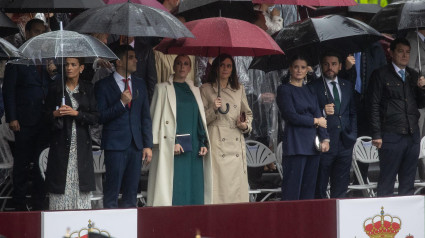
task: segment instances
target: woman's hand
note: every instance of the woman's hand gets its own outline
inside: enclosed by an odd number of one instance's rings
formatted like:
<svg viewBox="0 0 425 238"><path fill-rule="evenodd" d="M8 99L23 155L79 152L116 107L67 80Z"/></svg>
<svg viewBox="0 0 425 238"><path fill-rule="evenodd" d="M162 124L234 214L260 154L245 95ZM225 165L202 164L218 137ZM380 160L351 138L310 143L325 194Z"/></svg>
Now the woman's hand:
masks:
<svg viewBox="0 0 425 238"><path fill-rule="evenodd" d="M241 116L239 116L237 121L236 124L239 129L243 131L244 131L248 129L247 121L243 122L241 122Z"/></svg>
<svg viewBox="0 0 425 238"><path fill-rule="evenodd" d="M207 154L208 150L206 147L201 147L199 153L200 156L203 156Z"/></svg>
<svg viewBox="0 0 425 238"><path fill-rule="evenodd" d="M53 112L53 117L55 118L64 116L60 113L59 109L54 111Z"/></svg>
<svg viewBox="0 0 425 238"><path fill-rule="evenodd" d="M78 111L75 110L71 107L66 105L62 105L59 109L59 112L61 116L78 116Z"/></svg>
<svg viewBox="0 0 425 238"><path fill-rule="evenodd" d="M321 118L314 118L314 124L317 126L319 126L323 128L327 128L327 120L323 117L319 117Z"/></svg>
<svg viewBox="0 0 425 238"><path fill-rule="evenodd" d="M219 107L220 109L222 105L221 98L219 97L217 97L214 102L214 106L213 106L215 111L219 109Z"/></svg>
<svg viewBox="0 0 425 238"><path fill-rule="evenodd" d="M328 141L324 141L322 142L321 143L321 152L328 152L330 148L329 142Z"/></svg>
<svg viewBox="0 0 425 238"><path fill-rule="evenodd" d="M174 154L176 155L180 155L178 154L184 153L184 151L181 145L179 144L175 144L174 149Z"/></svg>

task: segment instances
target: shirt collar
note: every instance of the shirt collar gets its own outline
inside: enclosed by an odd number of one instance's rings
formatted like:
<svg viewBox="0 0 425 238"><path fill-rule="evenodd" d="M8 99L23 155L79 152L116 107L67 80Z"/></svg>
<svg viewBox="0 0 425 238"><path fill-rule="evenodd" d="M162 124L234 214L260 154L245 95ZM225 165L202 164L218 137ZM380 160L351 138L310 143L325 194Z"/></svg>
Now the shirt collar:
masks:
<svg viewBox="0 0 425 238"><path fill-rule="evenodd" d="M405 69L401 69L396 65L395 65L393 61L392 64L396 72L399 74L399 71L402 70L405 72Z"/></svg>
<svg viewBox="0 0 425 238"><path fill-rule="evenodd" d="M335 80L332 80L325 77L326 82L328 83L326 84L331 84L331 82L336 82L337 85L339 85L338 78L338 76L336 76Z"/></svg>
<svg viewBox="0 0 425 238"><path fill-rule="evenodd" d="M118 82L122 82L123 78L124 79L126 78L124 77L115 71L113 75L115 80ZM128 78L131 80L131 73Z"/></svg>

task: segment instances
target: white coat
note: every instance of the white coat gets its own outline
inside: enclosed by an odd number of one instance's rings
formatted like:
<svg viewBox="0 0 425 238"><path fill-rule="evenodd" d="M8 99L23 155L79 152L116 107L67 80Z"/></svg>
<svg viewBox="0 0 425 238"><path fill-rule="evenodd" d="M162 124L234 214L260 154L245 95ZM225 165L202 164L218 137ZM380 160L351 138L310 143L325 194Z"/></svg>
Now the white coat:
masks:
<svg viewBox="0 0 425 238"><path fill-rule="evenodd" d="M154 145L151 166L149 171L147 204L149 206L171 206L172 204L174 165L174 150L176 130L176 97L173 82L174 75L170 75L168 82L161 83L156 85L151 105L150 112L152 120L153 143ZM204 200L205 204L212 204L212 164L209 152L204 158ZM190 88L197 102L199 110L205 130L207 127L204 109L200 93L199 88L194 86L193 80L188 77L186 81ZM208 131L206 133L208 139Z"/></svg>

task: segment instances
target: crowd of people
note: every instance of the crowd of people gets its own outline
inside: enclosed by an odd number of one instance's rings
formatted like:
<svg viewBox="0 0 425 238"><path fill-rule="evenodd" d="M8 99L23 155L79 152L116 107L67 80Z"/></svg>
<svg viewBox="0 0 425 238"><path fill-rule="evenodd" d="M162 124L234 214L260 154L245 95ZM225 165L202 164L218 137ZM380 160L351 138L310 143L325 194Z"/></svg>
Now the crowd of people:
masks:
<svg viewBox="0 0 425 238"><path fill-rule="evenodd" d="M103 151L105 168L103 191L103 208L136 207L142 166L150 166L147 190L147 206L193 205L249 202L249 190L264 171L277 169L272 164L258 169L249 168L247 164L245 139L257 140L275 151L278 143L282 141L282 200L321 199L328 197L328 183L330 198L342 198L346 196L350 178L353 146L359 136L371 136L373 145L379 149L380 169L378 184L378 196L392 196L397 174L399 183L398 195L413 195L420 141L424 133L423 111L418 110L425 107L425 78L417 72L419 67L416 52L421 50L421 57L425 57L425 47L418 49L417 34L423 41L425 30L408 32L407 38L398 37L391 42L389 49L384 49L380 42L375 42L363 51L346 56L333 51L322 52L319 66L309 64L306 55L291 55L288 70L266 73L248 68L253 57L234 57L224 54L211 58L182 55L165 55L153 49L158 40L145 38L92 34L109 46L118 58L111 63L99 58L94 64L84 62L84 58L66 58L63 66L53 63L43 67L12 64L6 64L0 99L0 114L14 133L13 154L13 200L15 209L19 211L28 210L27 194L31 193L31 206L33 210L45 210L48 196L50 210L91 209L91 192L96 190L92 150L92 145L99 145ZM272 36L290 22L283 22L285 12L266 4L254 6L258 13L254 23ZM24 38L28 40L49 30L44 21L34 18L26 23ZM40 153L48 146L49 150L45 181L37 165ZM180 1L164 0L162 4L172 11ZM60 79L62 73L65 77L65 84Z"/></svg>

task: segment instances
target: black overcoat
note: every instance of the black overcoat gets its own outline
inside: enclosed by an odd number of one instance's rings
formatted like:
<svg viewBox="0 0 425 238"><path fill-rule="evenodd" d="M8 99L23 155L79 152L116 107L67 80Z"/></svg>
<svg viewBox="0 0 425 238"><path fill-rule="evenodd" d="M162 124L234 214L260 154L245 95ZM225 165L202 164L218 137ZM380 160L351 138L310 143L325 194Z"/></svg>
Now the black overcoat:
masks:
<svg viewBox="0 0 425 238"><path fill-rule="evenodd" d="M78 171L80 192L87 192L95 190L94 170L93 166L92 145L89 128L89 126L97 123L99 115L96 108L96 104L93 86L90 82L79 80L79 93L73 94L79 105L77 110L79 113L77 117L66 116L59 118L53 118L53 112L57 107L61 105L62 97L62 84L61 80L57 80L50 86L46 102L46 109L45 111L46 121L49 125L50 151L49 151L46 175L46 180L48 192L58 194L64 194L65 190L66 177L69 155L70 145L72 130L72 122L75 118L76 126ZM66 105L72 105L69 95L65 92L65 101Z"/></svg>

